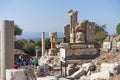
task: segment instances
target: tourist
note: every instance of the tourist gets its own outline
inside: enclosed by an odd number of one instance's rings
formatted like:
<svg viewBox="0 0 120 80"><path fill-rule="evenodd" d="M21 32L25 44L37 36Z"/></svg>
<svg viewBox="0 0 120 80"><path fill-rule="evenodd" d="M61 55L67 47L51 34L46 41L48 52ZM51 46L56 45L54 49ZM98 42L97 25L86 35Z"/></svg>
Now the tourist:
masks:
<svg viewBox="0 0 120 80"><path fill-rule="evenodd" d="M26 66L26 60L23 60L23 66Z"/></svg>
<svg viewBox="0 0 120 80"><path fill-rule="evenodd" d="M15 62L14 67L14 69L16 69L20 68L18 64L18 63Z"/></svg>
<svg viewBox="0 0 120 80"><path fill-rule="evenodd" d="M38 66L38 60L39 59L35 58L34 63L35 66Z"/></svg>

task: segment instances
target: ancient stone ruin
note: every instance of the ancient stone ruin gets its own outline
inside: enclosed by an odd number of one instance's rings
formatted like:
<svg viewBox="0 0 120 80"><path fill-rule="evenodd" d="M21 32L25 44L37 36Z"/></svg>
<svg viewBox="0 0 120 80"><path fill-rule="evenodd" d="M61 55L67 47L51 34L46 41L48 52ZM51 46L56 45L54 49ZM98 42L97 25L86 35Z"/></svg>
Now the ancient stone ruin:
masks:
<svg viewBox="0 0 120 80"><path fill-rule="evenodd" d="M49 55L53 56L52 55L54 56L55 54L56 56L58 52L57 47L57 32L51 32L49 33L51 45L51 49L49 49Z"/></svg>
<svg viewBox="0 0 120 80"><path fill-rule="evenodd" d="M95 58L97 54L98 53L96 44L95 39L95 22L90 22L87 20L81 21L83 22L78 22L77 17L78 13L77 11L69 10L68 13L70 16L70 24L65 25L64 30L64 43L61 43L60 45L62 49L63 47L66 51L67 60L68 59L74 59L89 58ZM84 57L83 57L80 55L84 55ZM94 56L91 56L92 55Z"/></svg>

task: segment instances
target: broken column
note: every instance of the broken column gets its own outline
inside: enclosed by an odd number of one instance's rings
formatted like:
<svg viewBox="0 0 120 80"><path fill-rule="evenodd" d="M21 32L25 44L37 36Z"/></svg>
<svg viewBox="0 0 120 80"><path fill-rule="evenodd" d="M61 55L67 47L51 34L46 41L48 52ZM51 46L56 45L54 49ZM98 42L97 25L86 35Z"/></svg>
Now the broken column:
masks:
<svg viewBox="0 0 120 80"><path fill-rule="evenodd" d="M75 29L77 22L77 18L78 12L76 11L74 12L73 10L69 10L68 12L70 16L70 43L74 43L75 41Z"/></svg>
<svg viewBox="0 0 120 80"><path fill-rule="evenodd" d="M70 36L70 25L68 24L69 25L65 25L64 28L64 42L68 42L69 44Z"/></svg>
<svg viewBox="0 0 120 80"><path fill-rule="evenodd" d="M14 21L2 20L4 21L0 21L0 40L1 38L0 43L0 68L1 66L0 71L1 71L0 74L1 75L0 80L6 80L6 69L12 69L14 65L14 56L13 52L14 46Z"/></svg>
<svg viewBox="0 0 120 80"><path fill-rule="evenodd" d="M45 34L46 33L42 32L42 57L45 53Z"/></svg>

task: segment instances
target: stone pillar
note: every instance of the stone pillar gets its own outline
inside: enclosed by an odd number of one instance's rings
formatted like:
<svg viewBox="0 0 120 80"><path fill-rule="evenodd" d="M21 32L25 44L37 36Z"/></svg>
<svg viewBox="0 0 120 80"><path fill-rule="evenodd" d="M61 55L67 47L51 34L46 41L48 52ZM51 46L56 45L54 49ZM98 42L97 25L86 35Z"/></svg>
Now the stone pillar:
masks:
<svg viewBox="0 0 120 80"><path fill-rule="evenodd" d="M45 53L45 32L42 32L42 57Z"/></svg>
<svg viewBox="0 0 120 80"><path fill-rule="evenodd" d="M84 20L82 23L85 28L84 34L85 36L84 35L85 43L89 42L87 40L87 28L88 20Z"/></svg>
<svg viewBox="0 0 120 80"><path fill-rule="evenodd" d="M0 40L1 38L0 43L0 63L1 61L0 66L1 67L0 70L1 72L0 73L1 77L0 75L0 80L6 80L6 69L10 69L14 68L14 55L13 51L14 47L14 21L13 21L3 20L5 21L0 21Z"/></svg>
<svg viewBox="0 0 120 80"><path fill-rule="evenodd" d="M75 29L77 22L77 18L78 12L77 11L73 12L73 10L69 10L68 12L70 16L70 43L74 43L75 41Z"/></svg>
<svg viewBox="0 0 120 80"><path fill-rule="evenodd" d="M64 28L64 42L69 42L70 38L70 25L65 25Z"/></svg>

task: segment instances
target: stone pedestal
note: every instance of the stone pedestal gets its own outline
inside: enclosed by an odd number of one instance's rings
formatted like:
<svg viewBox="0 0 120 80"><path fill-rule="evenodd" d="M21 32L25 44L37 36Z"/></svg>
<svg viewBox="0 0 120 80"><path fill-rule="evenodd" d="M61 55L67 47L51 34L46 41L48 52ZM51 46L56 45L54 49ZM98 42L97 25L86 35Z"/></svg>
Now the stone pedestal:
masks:
<svg viewBox="0 0 120 80"><path fill-rule="evenodd" d="M0 71L1 71L0 74L1 75L0 80L6 80L6 71L4 70L8 69L12 69L14 65L14 55L13 51L14 47L14 22L13 21L3 20L5 21L0 21L0 68L1 66Z"/></svg>

